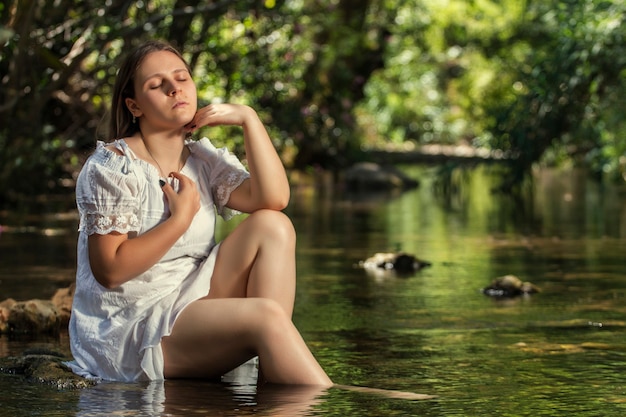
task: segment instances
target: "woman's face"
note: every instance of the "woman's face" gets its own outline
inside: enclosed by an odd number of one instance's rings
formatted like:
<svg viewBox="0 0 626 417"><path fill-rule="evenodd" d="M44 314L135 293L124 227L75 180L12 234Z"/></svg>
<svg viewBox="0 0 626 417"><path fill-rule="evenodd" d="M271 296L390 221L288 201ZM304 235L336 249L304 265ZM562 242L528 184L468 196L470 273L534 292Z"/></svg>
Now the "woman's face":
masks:
<svg viewBox="0 0 626 417"><path fill-rule="evenodd" d="M135 99L126 99L127 107L138 117L143 117L142 124L148 124L157 129L179 129L191 121L197 110L197 93L195 84L184 62L174 53L167 51L156 51L146 56L136 71L135 78Z"/></svg>

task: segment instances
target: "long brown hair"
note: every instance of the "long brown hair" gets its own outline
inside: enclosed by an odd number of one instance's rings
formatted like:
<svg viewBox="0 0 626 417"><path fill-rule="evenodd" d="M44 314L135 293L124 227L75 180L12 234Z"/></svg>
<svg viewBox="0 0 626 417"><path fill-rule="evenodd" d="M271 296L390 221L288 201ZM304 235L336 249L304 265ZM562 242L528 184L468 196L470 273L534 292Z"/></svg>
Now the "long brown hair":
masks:
<svg viewBox="0 0 626 417"><path fill-rule="evenodd" d="M178 50L165 41L159 40L150 40L141 44L135 48L127 55L122 64L117 75L112 98L109 126L109 139L117 139L131 136L139 130L139 123L133 123L133 116L127 107L125 101L126 98L135 98L134 82L137 69L147 55L153 52L162 51L172 52L182 60L191 75L191 69L189 65Z"/></svg>

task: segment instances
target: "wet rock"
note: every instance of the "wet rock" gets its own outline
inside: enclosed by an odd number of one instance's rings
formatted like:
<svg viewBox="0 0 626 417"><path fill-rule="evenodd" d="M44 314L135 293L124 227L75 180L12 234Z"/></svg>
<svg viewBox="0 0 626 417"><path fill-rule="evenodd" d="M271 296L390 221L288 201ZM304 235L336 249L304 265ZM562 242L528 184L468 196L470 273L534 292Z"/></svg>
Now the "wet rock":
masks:
<svg viewBox="0 0 626 417"><path fill-rule="evenodd" d="M11 308L9 312L8 323L9 332L16 333L47 334L55 334L59 332L61 320L58 312L51 300L45 300L35 299L21 302L16 302Z"/></svg>
<svg viewBox="0 0 626 417"><path fill-rule="evenodd" d="M59 316L61 326L66 327L69 323L73 298L75 290L75 284L65 288L58 289L52 297L51 300L52 303L55 307Z"/></svg>
<svg viewBox="0 0 626 417"><path fill-rule="evenodd" d="M402 171L392 166L385 166L369 162L360 162L347 169L344 173L344 181L347 188L353 191L376 191L396 189L411 189L419 186L419 182L403 173Z"/></svg>
<svg viewBox="0 0 626 417"><path fill-rule="evenodd" d="M70 287L58 289L50 300L44 300L36 299L24 301L16 301L10 298L0 302L0 333L57 334L61 328L65 328L69 322L73 297L75 288L73 283Z"/></svg>
<svg viewBox="0 0 626 417"><path fill-rule="evenodd" d="M514 275L508 275L500 277L493 280L491 284L483 289L482 291L486 296L508 298L531 294L540 292L540 288L529 282L524 282Z"/></svg>
<svg viewBox="0 0 626 417"><path fill-rule="evenodd" d="M394 271L399 274L408 274L413 273L427 267L432 266L430 262L419 259L413 255L402 252L391 252L387 253L377 253L363 261L358 265L367 270L373 270Z"/></svg>
<svg viewBox="0 0 626 417"><path fill-rule="evenodd" d="M10 357L0 358L0 373L23 376L26 380L31 382L53 386L59 389L80 389L95 385L96 381L90 380L79 376L74 373L63 363L71 359L61 353L44 349L32 349L24 352L23 356L17 357Z"/></svg>
<svg viewBox="0 0 626 417"><path fill-rule="evenodd" d="M9 331L9 325L8 323L11 309L16 303L15 299L10 298L0 302L0 333L5 333Z"/></svg>

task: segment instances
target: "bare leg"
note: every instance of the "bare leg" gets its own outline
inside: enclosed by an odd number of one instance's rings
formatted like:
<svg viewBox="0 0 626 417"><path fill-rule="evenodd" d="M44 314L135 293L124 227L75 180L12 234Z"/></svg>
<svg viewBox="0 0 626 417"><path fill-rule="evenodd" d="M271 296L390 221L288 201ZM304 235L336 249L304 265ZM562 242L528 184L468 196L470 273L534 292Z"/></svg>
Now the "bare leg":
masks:
<svg viewBox="0 0 626 417"><path fill-rule="evenodd" d="M280 305L273 300L262 298L240 298L212 299L204 298L194 302L184 309L178 318L171 335L162 339L162 346L165 364L164 373L166 378L211 378L219 376L254 356L258 355L263 368L264 376L270 383L332 386L331 381L311 353L295 327Z"/></svg>
<svg viewBox="0 0 626 417"><path fill-rule="evenodd" d="M289 218L281 212L269 210L260 210L253 213L225 238L220 246L211 283L209 298L260 297L272 299L280 304L289 317L291 317L294 303L296 282L295 249L295 231Z"/></svg>
<svg viewBox="0 0 626 417"><path fill-rule="evenodd" d="M163 339L162 344L165 361L165 374L167 378L184 377L218 377L254 356L259 356L263 377L270 383L331 386L331 381L314 358L291 321L295 294L295 232L290 220L281 211L261 210L253 213L225 238L220 247L208 296L189 305L178 318L171 335Z"/></svg>

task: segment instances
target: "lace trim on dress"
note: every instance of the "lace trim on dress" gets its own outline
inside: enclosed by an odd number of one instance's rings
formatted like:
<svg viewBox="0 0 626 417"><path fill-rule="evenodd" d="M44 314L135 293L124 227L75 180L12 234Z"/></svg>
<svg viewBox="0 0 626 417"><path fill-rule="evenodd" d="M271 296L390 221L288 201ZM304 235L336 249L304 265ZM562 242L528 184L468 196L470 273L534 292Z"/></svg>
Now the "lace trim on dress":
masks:
<svg viewBox="0 0 626 417"><path fill-rule="evenodd" d="M241 214L241 212L236 210L231 209L225 206L228 201L233 190L237 188L241 183L249 177L249 173L245 171L237 171L235 172L230 172L227 176L220 178L223 180L215 189L215 196L219 213L224 220L228 220L237 215Z"/></svg>
<svg viewBox="0 0 626 417"><path fill-rule="evenodd" d="M226 177L222 178L224 182L219 184L216 188L216 198L222 205L226 203L230 197L231 192L240 185L243 181L249 177L249 174L245 172L230 172Z"/></svg>
<svg viewBox="0 0 626 417"><path fill-rule="evenodd" d="M124 234L134 231L138 231L140 228L140 221L136 214L132 213L119 213L113 214L91 213L85 213L81 218L79 230L85 232L88 236L95 233L100 234L107 234L113 232L118 232Z"/></svg>

